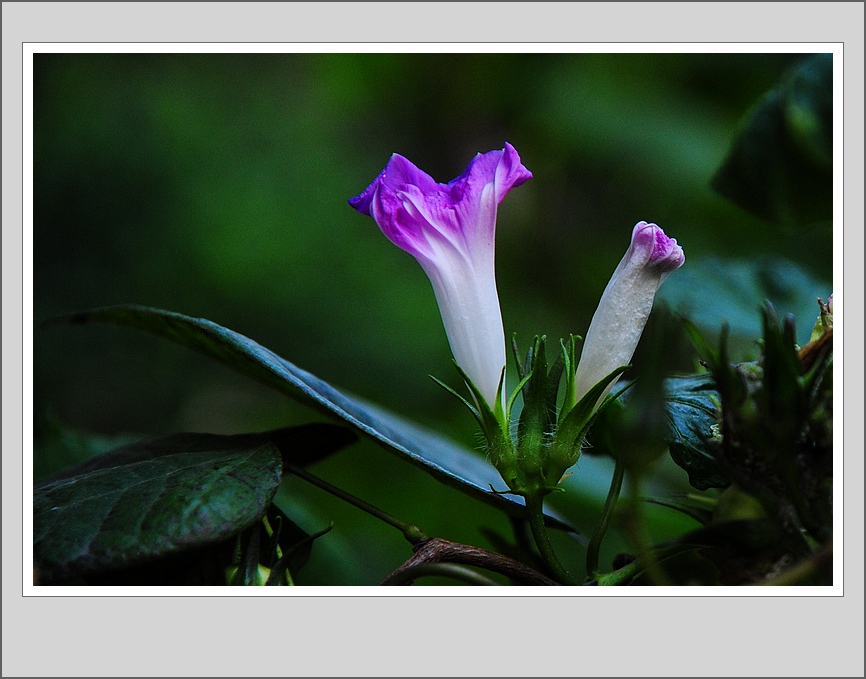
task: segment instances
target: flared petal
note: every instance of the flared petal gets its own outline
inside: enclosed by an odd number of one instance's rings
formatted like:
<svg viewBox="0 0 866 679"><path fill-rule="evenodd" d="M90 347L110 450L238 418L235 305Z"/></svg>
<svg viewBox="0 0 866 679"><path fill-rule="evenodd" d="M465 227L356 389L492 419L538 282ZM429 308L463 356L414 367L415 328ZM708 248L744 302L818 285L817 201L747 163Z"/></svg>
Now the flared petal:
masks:
<svg viewBox="0 0 866 679"><path fill-rule="evenodd" d="M447 184L439 184L404 157L394 153L383 171L361 194L349 200L350 206L374 219L387 238L417 259L431 280L452 351L457 362L493 406L501 373L505 363L505 341L495 281L494 248L497 208L510 190L532 177L531 173L522 165L515 149L507 143L504 149L476 155L461 175Z"/></svg>

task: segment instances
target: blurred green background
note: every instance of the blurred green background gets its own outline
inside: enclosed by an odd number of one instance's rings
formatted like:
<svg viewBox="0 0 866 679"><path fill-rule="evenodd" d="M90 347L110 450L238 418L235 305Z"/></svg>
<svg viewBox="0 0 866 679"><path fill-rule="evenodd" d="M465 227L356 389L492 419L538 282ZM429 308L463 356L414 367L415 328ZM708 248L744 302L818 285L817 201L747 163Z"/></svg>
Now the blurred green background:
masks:
<svg viewBox="0 0 866 679"><path fill-rule="evenodd" d="M443 183L459 175L474 154L513 144L535 178L511 192L499 211L497 242L498 284L506 329L525 346L536 333L555 338L585 333L598 300L638 220L655 221L684 247L687 264L663 285L662 298L695 320L712 337L724 320L731 324L736 359L755 358L762 295L797 315L800 340L804 342L818 309L813 299L831 294L831 242L829 224L781 228L756 218L714 193L710 185L748 111L803 54L259 54L41 54L34 61L34 309L36 321L85 308L124 303L144 304L208 319L246 335L321 378L477 448L473 421L456 400L426 377L431 374L457 384L431 287L415 260L386 241L372 220L353 211L345 201L364 189L397 151ZM187 431L238 433L318 420L322 417L181 347L126 329L90 326L37 328L34 341L35 477L69 464L90 448L72 445L67 428L108 438ZM365 441L314 467L313 472L438 536L490 547L486 527L508 536L507 520ZM278 504L310 533L334 521L335 529L318 543L300 584L374 584L411 554L400 533L292 478L278 497ZM585 532L594 526L613 465L587 456L554 504ZM655 538L681 531L688 521L661 507L649 509ZM686 473L661 460L656 475L662 489L684 490ZM689 348L673 361L682 372L698 370L696 354ZM624 547L613 534L602 562Z"/></svg>

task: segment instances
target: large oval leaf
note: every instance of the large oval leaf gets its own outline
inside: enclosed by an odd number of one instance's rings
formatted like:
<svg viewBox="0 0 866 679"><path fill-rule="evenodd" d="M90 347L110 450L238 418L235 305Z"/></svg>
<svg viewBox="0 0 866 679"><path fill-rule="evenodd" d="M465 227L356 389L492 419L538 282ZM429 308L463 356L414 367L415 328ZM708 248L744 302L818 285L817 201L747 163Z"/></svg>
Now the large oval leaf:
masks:
<svg viewBox="0 0 866 679"><path fill-rule="evenodd" d="M667 379L665 384L666 398L667 434L666 438L672 459L688 473L690 485L702 491L712 487L726 487L730 483L707 447L707 441L714 436L714 428L717 423L716 404L719 398L711 377L708 373Z"/></svg>
<svg viewBox="0 0 866 679"><path fill-rule="evenodd" d="M790 312L798 319L809 319L809 322L798 322L798 340L804 345L809 339L812 319L820 312L815 298L827 299L833 288L829 283L819 280L799 265L787 259L768 255L756 260L715 257L694 261L666 281L660 292L660 299L712 336L725 323L732 334L737 335L744 346L744 356L754 357L755 351L754 338L761 336L763 329L759 310L763 300L770 300L782 317Z"/></svg>
<svg viewBox="0 0 866 679"><path fill-rule="evenodd" d="M38 582L48 582L126 566L226 539L250 526L264 514L281 481L281 456L275 444L266 441L255 446L208 447L206 451L164 453L156 447L151 458L89 471L44 483L34 489L34 561ZM176 449L171 437L166 437L170 449Z"/></svg>
<svg viewBox="0 0 866 679"><path fill-rule="evenodd" d="M120 305L81 312L50 321L72 323L105 322L138 328L172 340L217 360L286 394L299 401L346 422L408 461L420 467L439 480L499 509L522 516L523 498L497 494L488 489L505 485L494 468L478 455L454 442L378 407L345 393L287 361L254 341L208 320L189 317L178 313L132 305ZM550 524L569 530L574 529L548 515Z"/></svg>
<svg viewBox="0 0 866 679"><path fill-rule="evenodd" d="M805 59L786 73L779 85L766 94L752 109L733 143L728 155L713 180L714 189L743 208L762 218L782 224L799 226L816 220L828 221L832 218L833 54L818 54Z"/></svg>

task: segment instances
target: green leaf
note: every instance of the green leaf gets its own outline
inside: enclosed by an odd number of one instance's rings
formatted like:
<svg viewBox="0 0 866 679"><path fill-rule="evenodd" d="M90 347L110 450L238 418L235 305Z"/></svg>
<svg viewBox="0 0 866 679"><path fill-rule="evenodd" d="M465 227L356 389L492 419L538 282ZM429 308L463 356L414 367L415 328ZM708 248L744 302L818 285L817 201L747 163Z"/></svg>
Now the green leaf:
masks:
<svg viewBox="0 0 866 679"><path fill-rule="evenodd" d="M249 527L264 514L281 481L281 457L276 445L266 441L253 446L230 443L220 446L212 438L203 451L179 452L173 437L151 440L150 459L145 459L139 449L129 463L94 469L41 484L34 491L34 556L39 582L49 582L122 567L223 540Z"/></svg>
<svg viewBox="0 0 866 679"><path fill-rule="evenodd" d="M186 433L154 438L128 445L93 458L42 481L34 489L34 557L40 582L49 582L114 570L224 541L251 526L264 515L280 483L283 457L297 464L315 460L355 439L352 433L332 425L316 424L261 433L226 436Z"/></svg>
<svg viewBox="0 0 866 679"><path fill-rule="evenodd" d="M433 381L447 392L459 400L469 411L473 416L482 430L484 430L484 420L479 410L464 397L451 387L431 374L430 376Z"/></svg>
<svg viewBox="0 0 866 679"><path fill-rule="evenodd" d="M607 399L601 405L598 402L602 394L614 380L631 366L622 366L617 368L592 387L566 415L559 425L556 435L555 445L569 449L582 443L582 437L592 422L594 414L602 410Z"/></svg>
<svg viewBox="0 0 866 679"><path fill-rule="evenodd" d="M712 183L714 189L746 210L762 218L784 225L816 221L829 221L832 217L832 165L833 63L831 54L819 54L804 60L788 72L778 86L766 94L750 113Z"/></svg>
<svg viewBox="0 0 866 679"><path fill-rule="evenodd" d="M690 485L700 490L715 487L725 487L730 483L722 472L707 445L707 441L713 437L717 422L716 413L718 397L712 378L708 373L690 376L673 378L665 380L667 432L666 440L672 459L688 473Z"/></svg>
<svg viewBox="0 0 866 679"><path fill-rule="evenodd" d="M332 525L310 536L277 507L271 504L262 520L241 533L236 539L232 564L226 570L226 584L232 585L255 586L264 585L271 586L294 585L294 576L308 561L313 542L330 531Z"/></svg>
<svg viewBox="0 0 866 679"><path fill-rule="evenodd" d="M740 338L745 350L755 353L754 339L762 334L761 316L758 312L764 300L770 300L782 316L790 312L800 319L812 319L818 310L816 298L826 299L832 290L830 284L819 280L791 261L780 257L763 257L755 260L714 258L692 261L667 280L660 290L659 299L695 323L706 333L717 333L722 324L728 324L732 332ZM809 324L804 322L799 339L804 345L809 339Z"/></svg>
<svg viewBox="0 0 866 679"><path fill-rule="evenodd" d="M696 546L733 547L744 552L750 552L764 549L775 543L783 537L778 528L772 521L764 519L748 519L718 522L697 528L673 540L669 544L689 545Z"/></svg>
<svg viewBox="0 0 866 679"><path fill-rule="evenodd" d="M275 553L278 544L282 552L282 556L273 564L270 576L266 584L271 586L278 585L284 573L288 572L290 579L308 562L314 541L331 531L332 525L311 535L302 529L273 503L268 509L268 520L273 531L271 549Z"/></svg>
<svg viewBox="0 0 866 679"><path fill-rule="evenodd" d="M708 525L711 521L713 517L713 512L717 503L716 498L706 498L690 494L680 494L670 497L664 497L650 496L642 498L645 502L662 506L672 509L692 518L703 525Z"/></svg>
<svg viewBox="0 0 866 679"><path fill-rule="evenodd" d="M487 403L484 396L465 371L454 360L454 365L477 405L477 418L492 451L505 452L510 446L504 412L502 411L501 400L505 377L505 367L502 371L493 408Z"/></svg>
<svg viewBox="0 0 866 679"><path fill-rule="evenodd" d="M621 366L594 385L568 413L561 419L553 442L550 446L546 472L549 480L558 482L565 471L577 462L588 431L595 421L628 387L606 397L602 403L597 404L603 393L613 380L627 370L629 366Z"/></svg>
<svg viewBox="0 0 866 679"><path fill-rule="evenodd" d="M195 350L266 384L299 401L346 422L399 456L423 469L438 480L499 509L518 516L522 515L523 498L515 496L504 496L487 490L501 485L501 479L493 466L477 455L449 439L425 429L379 407L347 394L285 360L250 339L207 320L193 318L169 311L131 305L123 305L85 311L49 321L49 323L77 323L102 322L128 326L148 331ZM550 524L568 530L574 529L548 515Z"/></svg>

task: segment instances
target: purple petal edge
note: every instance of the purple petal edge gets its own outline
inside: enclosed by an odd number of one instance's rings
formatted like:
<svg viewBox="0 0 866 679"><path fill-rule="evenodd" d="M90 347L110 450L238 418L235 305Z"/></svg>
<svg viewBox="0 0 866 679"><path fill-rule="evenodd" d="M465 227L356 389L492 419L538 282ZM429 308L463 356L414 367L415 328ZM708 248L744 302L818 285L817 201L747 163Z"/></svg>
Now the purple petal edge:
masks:
<svg viewBox="0 0 866 679"><path fill-rule="evenodd" d="M473 188L477 182L485 184L492 180L496 181L496 193L497 203L501 203L510 189L520 185L532 177L532 173L522 165L518 153L510 143L506 142L504 149L477 154L471 161L463 173L447 184L436 183L432 178L403 156L394 152L385 167L371 184L360 194L347 200L349 205L363 214L372 216L372 204L376 191L382 187L395 191L399 190L400 186L408 184L417 186L426 194L438 193L447 196L455 203L461 200L467 188Z"/></svg>
<svg viewBox="0 0 866 679"><path fill-rule="evenodd" d="M633 247L637 247L646 252L648 249L646 265L656 269L661 269L667 272L673 271L681 266L685 260L684 252L675 239L671 238L656 224L642 221L634 226L632 238Z"/></svg>

